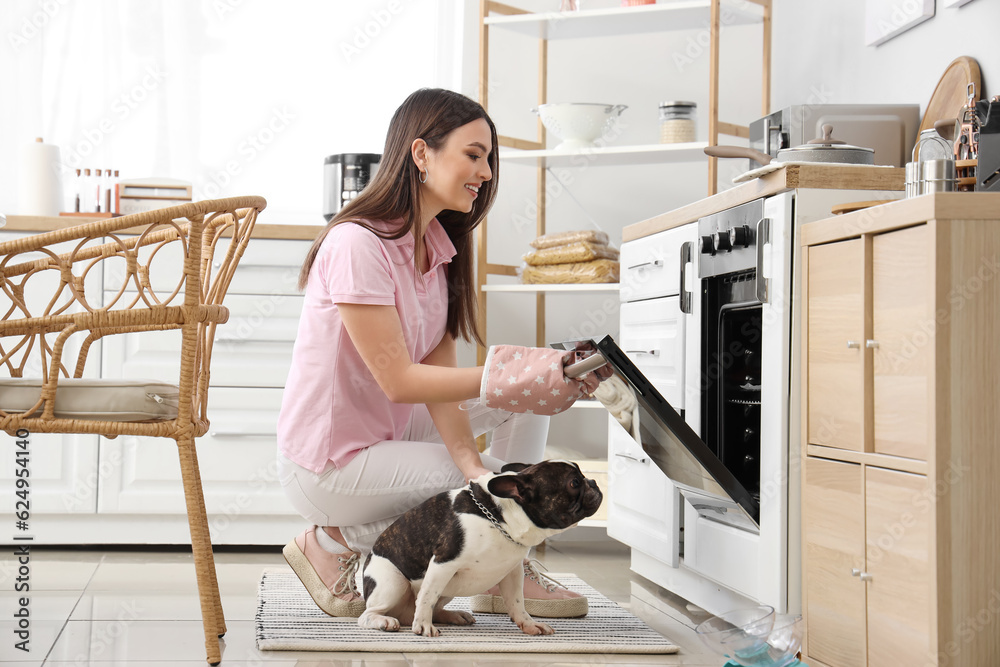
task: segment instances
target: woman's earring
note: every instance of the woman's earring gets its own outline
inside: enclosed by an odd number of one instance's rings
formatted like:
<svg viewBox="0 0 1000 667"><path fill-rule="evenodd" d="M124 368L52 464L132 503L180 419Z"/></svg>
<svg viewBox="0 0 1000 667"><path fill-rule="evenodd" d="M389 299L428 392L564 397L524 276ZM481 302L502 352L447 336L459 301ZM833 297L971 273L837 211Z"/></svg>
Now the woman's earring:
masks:
<svg viewBox="0 0 1000 667"><path fill-rule="evenodd" d="M418 179L421 184L426 183L428 172L426 171L421 171L420 173L419 171Z"/></svg>

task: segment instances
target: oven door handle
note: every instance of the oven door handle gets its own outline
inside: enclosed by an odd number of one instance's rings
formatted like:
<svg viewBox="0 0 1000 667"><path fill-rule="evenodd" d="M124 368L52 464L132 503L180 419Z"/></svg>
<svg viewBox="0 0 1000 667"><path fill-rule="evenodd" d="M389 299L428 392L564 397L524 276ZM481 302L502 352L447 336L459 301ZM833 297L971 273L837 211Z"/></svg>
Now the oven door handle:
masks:
<svg viewBox="0 0 1000 667"><path fill-rule="evenodd" d="M767 218L761 218L756 225L756 298L763 304L768 302L769 292L769 279L764 277L764 246L770 243L770 220Z"/></svg>
<svg viewBox="0 0 1000 667"><path fill-rule="evenodd" d="M687 288L686 281L687 267L693 260L693 250L694 242L689 241L682 243L680 250L680 284L679 290L680 296L680 309L682 313L692 314L692 294Z"/></svg>

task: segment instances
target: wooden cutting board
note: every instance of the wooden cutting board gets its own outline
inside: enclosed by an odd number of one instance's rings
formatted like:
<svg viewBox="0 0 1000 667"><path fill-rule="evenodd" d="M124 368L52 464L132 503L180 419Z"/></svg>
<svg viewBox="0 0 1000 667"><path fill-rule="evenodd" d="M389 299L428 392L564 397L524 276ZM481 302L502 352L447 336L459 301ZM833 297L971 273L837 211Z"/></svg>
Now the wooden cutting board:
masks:
<svg viewBox="0 0 1000 667"><path fill-rule="evenodd" d="M979 99L982 84L980 69L976 60L968 56L960 56L950 63L938 83L929 101L918 130L918 137L920 132L934 127L934 123L939 120L957 118L968 98L967 88L969 83L973 83L975 87L975 100Z"/></svg>

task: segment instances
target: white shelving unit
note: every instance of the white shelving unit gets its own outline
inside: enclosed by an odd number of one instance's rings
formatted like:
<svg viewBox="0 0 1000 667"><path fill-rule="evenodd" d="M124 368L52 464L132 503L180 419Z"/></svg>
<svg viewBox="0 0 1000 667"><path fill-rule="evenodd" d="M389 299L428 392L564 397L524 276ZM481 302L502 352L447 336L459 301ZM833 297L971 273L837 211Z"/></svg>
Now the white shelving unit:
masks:
<svg viewBox="0 0 1000 667"><path fill-rule="evenodd" d="M704 156L704 147L718 145L719 135L749 138L749 127L719 121L719 45L722 26L761 24L763 31L762 75L762 116L768 113L770 94L770 60L771 0L673 0L651 5L565 12L531 12L492 0L480 0L480 45L479 100L489 110L489 81L490 35L495 31L537 38L539 44L538 105L547 103L548 43L553 40L569 40L697 30L708 30L710 67L707 116L708 138L706 142L625 146L600 146L570 151L547 148L545 128L538 120L536 138L532 140L499 135L499 158L510 164L519 164L537 168L536 195L538 213L536 235L546 234L546 179L550 168L708 162L708 195L717 192L718 170L716 159ZM480 326L485 335L487 328L487 295L491 293L522 293L535 295L535 345L546 346L546 295L551 294L614 293L619 291L619 284L530 285L489 283L489 275L517 277L517 266L489 262L486 220L477 229L477 283L481 293ZM579 401L575 407L585 410L604 408L596 401ZM605 526L606 520L584 522L588 525ZM484 362L486 350L481 348L478 355L479 364Z"/></svg>
<svg viewBox="0 0 1000 667"><path fill-rule="evenodd" d="M607 283L603 284L489 284L480 286L483 292L528 292L532 293L543 292L583 293L602 292L617 292L621 289L618 283Z"/></svg>
<svg viewBox="0 0 1000 667"><path fill-rule="evenodd" d="M479 97L484 107L489 108L489 81L490 35L497 31L537 38L539 43L538 105L547 103L548 43L554 40L569 40L697 30L708 30L710 60L708 118L708 140L704 142L626 146L602 146L570 151L546 148L546 132L539 119L535 140L503 136L499 137L501 159L508 163L537 167L538 172L536 194L538 213L536 235L544 235L546 228L545 198L547 168L575 168L582 164L602 166L685 163L708 160L708 195L716 193L718 176L717 161L704 155L704 147L717 145L720 134L748 138L748 127L719 121L719 51L721 27L761 24L763 32L762 67L762 114L768 113L770 93L770 62L771 0L676 0L649 5L563 12L532 12L491 0L480 0L480 46ZM488 262L487 225L485 221L477 231L478 260L477 283L482 292L480 314L482 331L486 332L487 314L485 294L491 292L526 292L535 294L536 345L545 346L545 301L547 293L601 291L601 286L535 285L495 285L488 282L489 275L516 277L518 267ZM479 349L479 363L485 360L485 350Z"/></svg>
<svg viewBox="0 0 1000 667"><path fill-rule="evenodd" d="M704 157L704 148L708 146L708 142L693 142L689 143L604 147L596 147L572 151L556 150L521 150L515 149L501 150L498 157L508 163L530 165L547 168L552 167L579 167L581 158L587 160L586 164L596 166L612 166L690 162Z"/></svg>

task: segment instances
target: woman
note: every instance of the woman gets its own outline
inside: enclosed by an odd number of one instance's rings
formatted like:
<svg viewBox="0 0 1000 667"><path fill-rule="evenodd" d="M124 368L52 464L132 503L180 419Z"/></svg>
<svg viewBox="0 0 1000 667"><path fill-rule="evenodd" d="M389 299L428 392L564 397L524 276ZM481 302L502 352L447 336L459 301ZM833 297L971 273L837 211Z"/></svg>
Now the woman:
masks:
<svg viewBox="0 0 1000 667"><path fill-rule="evenodd" d="M532 463L542 459L549 417L533 414L516 414L479 405L469 410L459 408L461 401L480 396L484 368L457 368L457 337L482 342L477 327L472 233L492 205L497 191L498 145L495 126L480 104L448 90L424 89L414 93L395 111L378 172L363 192L335 216L310 249L299 276L305 299L278 425L280 479L291 503L313 525L286 546L283 554L319 606L331 616L358 616L365 609L354 577L378 535L400 514L442 491L457 488L512 461ZM529 614L576 616L586 613L586 599L540 577L527 562L525 592ZM480 455L474 437L492 429L490 456ZM491 611L496 590L475 598L476 610ZM525 355L543 351L524 347Z"/></svg>

